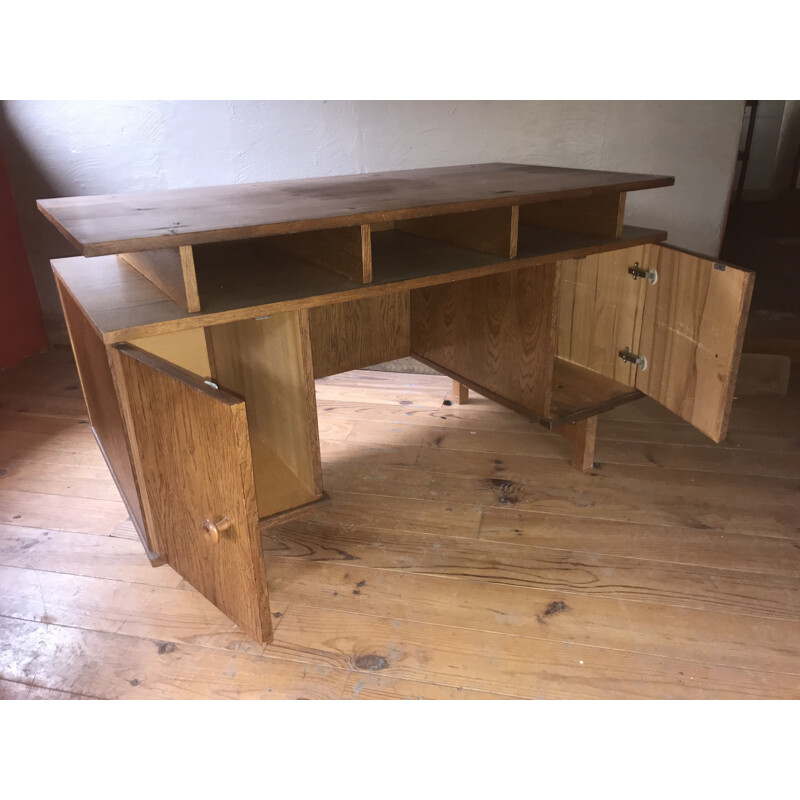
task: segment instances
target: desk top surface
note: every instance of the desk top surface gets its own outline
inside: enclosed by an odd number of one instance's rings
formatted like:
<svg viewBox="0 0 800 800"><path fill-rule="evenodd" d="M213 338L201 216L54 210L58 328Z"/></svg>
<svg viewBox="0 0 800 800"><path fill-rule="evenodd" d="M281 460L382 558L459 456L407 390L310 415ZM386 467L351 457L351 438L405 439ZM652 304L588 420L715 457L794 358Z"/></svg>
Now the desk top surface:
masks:
<svg viewBox="0 0 800 800"><path fill-rule="evenodd" d="M504 206L668 186L674 183L673 177L514 164L493 163L251 184L39 200L38 208L85 257L258 237L276 234L412 218L437 213L453 213Z"/></svg>

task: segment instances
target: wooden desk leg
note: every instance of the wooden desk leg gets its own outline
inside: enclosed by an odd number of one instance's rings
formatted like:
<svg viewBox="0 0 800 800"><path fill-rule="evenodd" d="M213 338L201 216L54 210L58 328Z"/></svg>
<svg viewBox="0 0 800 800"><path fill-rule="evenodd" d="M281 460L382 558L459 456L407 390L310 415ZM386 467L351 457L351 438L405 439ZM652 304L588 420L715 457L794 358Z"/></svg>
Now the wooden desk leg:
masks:
<svg viewBox="0 0 800 800"><path fill-rule="evenodd" d="M573 442L572 466L583 472L587 472L593 468L594 462L597 422L597 415L556 429L559 434Z"/></svg>
<svg viewBox="0 0 800 800"><path fill-rule="evenodd" d="M469 391L467 386L453 379L453 395L455 396L457 404L462 405L468 403L469 395Z"/></svg>

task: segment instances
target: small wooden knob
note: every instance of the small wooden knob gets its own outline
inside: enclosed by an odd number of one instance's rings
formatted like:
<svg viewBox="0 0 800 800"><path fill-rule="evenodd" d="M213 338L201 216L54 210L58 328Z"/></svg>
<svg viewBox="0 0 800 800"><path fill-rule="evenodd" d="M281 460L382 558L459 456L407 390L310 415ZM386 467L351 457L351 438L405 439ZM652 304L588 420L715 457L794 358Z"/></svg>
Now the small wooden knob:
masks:
<svg viewBox="0 0 800 800"><path fill-rule="evenodd" d="M215 523L210 519L205 519L202 524L202 528L204 529L207 538L214 544L218 543L222 534L230 528L232 524L228 518L224 517Z"/></svg>

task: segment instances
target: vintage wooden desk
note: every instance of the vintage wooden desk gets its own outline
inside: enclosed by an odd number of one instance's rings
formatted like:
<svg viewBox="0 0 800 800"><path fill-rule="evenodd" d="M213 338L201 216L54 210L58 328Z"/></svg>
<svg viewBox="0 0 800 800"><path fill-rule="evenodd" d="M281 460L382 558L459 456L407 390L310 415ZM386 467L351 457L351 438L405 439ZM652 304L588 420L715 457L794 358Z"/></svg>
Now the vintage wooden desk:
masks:
<svg viewBox="0 0 800 800"><path fill-rule="evenodd" d="M276 524L324 499L313 378L412 355L466 386L573 439L577 467L591 466L597 414L647 394L716 441L724 439L754 274L658 244L667 233L622 225L626 192L672 185L673 178L508 164L476 165L260 184L39 201L40 210L83 254L52 262L93 429L152 563L167 563L258 641L271 639L269 606L259 527Z"/></svg>

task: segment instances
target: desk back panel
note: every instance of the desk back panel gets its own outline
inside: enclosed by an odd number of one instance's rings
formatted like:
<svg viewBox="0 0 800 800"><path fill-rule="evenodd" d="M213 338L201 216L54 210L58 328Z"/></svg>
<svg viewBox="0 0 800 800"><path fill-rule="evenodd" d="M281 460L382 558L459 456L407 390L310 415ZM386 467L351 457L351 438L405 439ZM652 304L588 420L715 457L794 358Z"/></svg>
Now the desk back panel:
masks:
<svg viewBox="0 0 800 800"><path fill-rule="evenodd" d="M395 229L504 258L515 258L517 253L519 218L519 206L510 206L503 208L494 208L456 214L447 214L395 222Z"/></svg>
<svg viewBox="0 0 800 800"><path fill-rule="evenodd" d="M410 294L406 291L376 297L317 307L308 310L309 317L314 378L319 378L410 356Z"/></svg>
<svg viewBox="0 0 800 800"><path fill-rule="evenodd" d="M586 197L550 200L546 202L521 206L519 216L521 222L546 227L605 237L618 238L622 235L626 193L611 192L597 194Z"/></svg>
<svg viewBox="0 0 800 800"><path fill-rule="evenodd" d="M429 364L456 378L465 378L468 385L488 392L538 416L545 417L549 415L556 344L556 297L558 274L557 264L551 263L490 276L411 291L411 351Z"/></svg>

